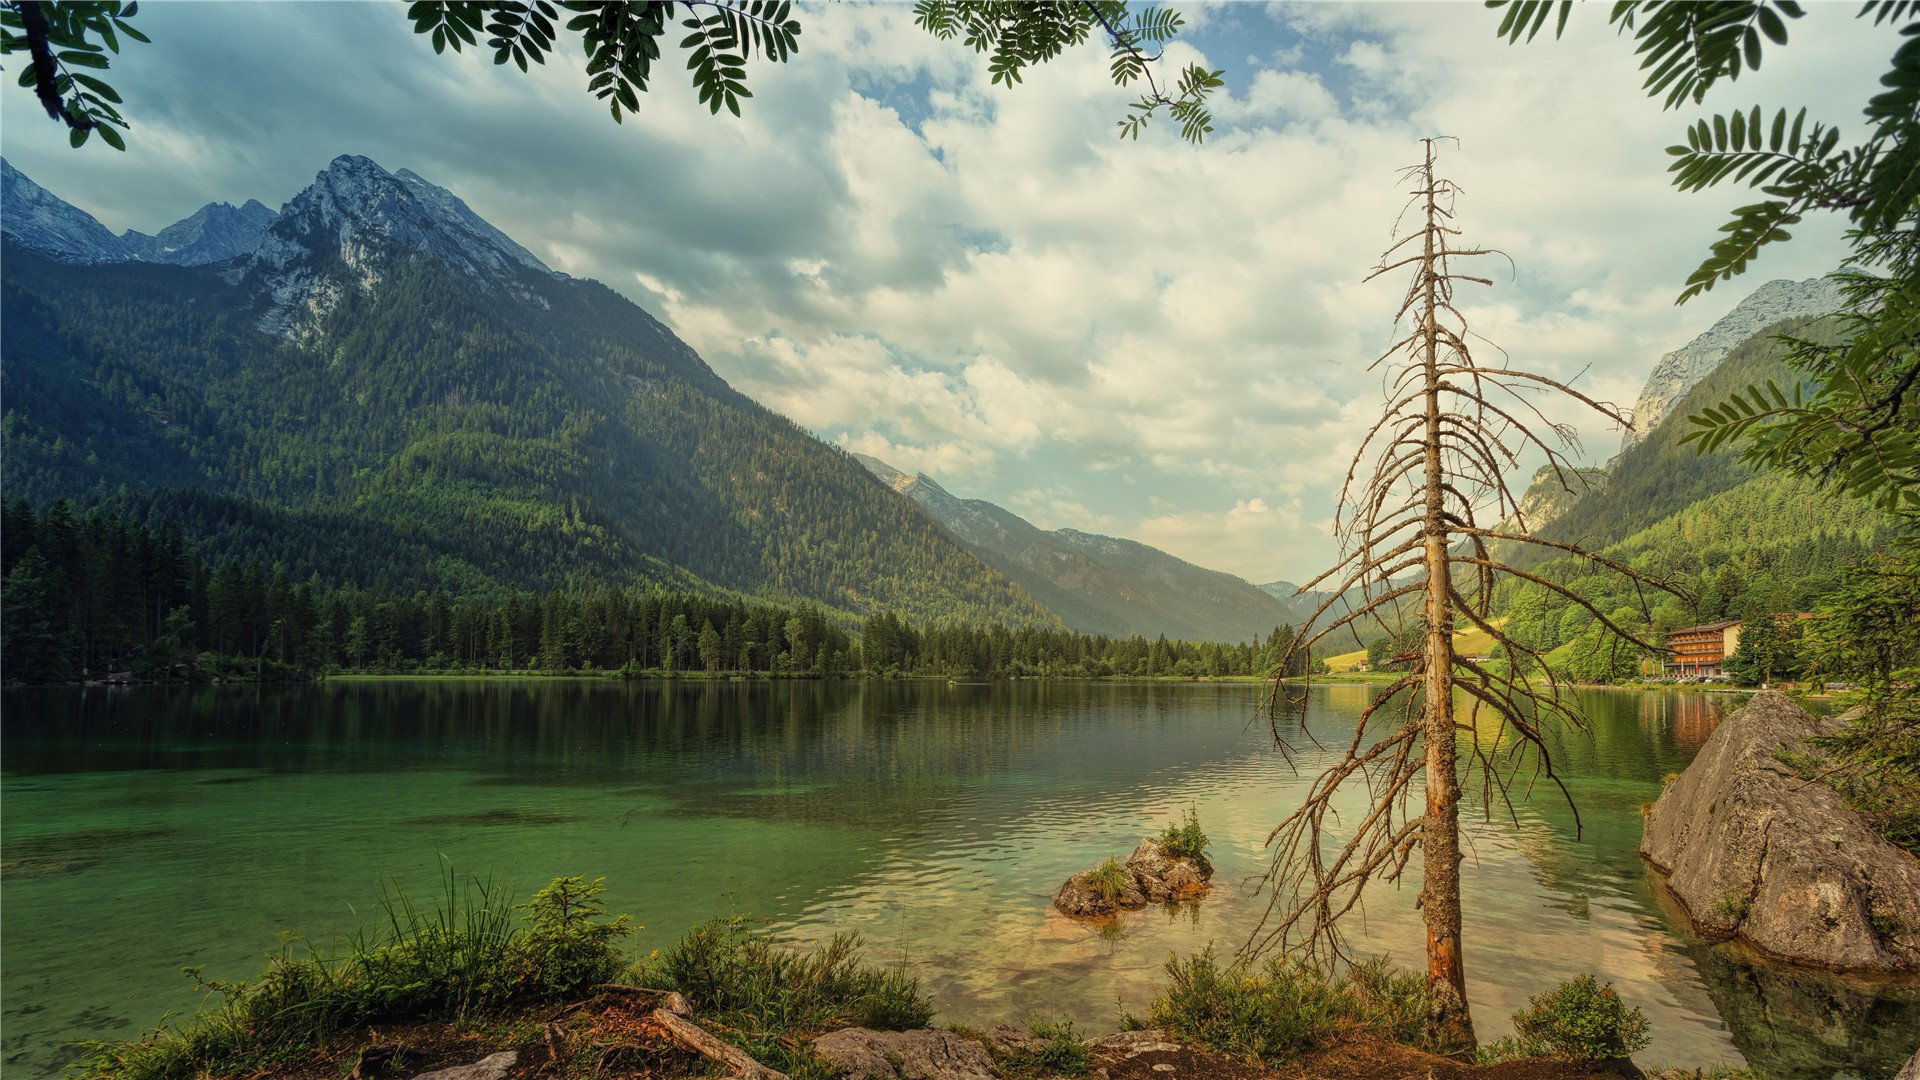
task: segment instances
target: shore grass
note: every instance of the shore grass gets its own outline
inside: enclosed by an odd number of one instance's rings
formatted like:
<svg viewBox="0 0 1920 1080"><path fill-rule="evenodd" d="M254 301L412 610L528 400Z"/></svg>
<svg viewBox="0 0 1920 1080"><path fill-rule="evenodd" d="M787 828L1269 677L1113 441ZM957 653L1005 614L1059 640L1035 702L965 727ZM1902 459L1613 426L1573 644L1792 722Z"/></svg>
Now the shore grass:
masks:
<svg viewBox="0 0 1920 1080"><path fill-rule="evenodd" d="M1271 1065L1283 1064L1349 1034L1364 1032L1425 1050L1422 1030L1429 1003L1424 977L1393 971L1383 958L1352 966L1337 976L1309 963L1275 957L1256 967L1239 964L1221 966L1210 946L1199 954L1167 961L1168 985L1151 1005L1145 1024L1165 1029L1178 1042L1216 1052L1250 1058Z"/></svg>
<svg viewBox="0 0 1920 1080"><path fill-rule="evenodd" d="M808 951L779 948L738 915L697 925L673 948L631 965L618 946L633 928L627 916L610 917L598 902L602 883L575 877L558 878L519 905L486 882L459 879L448 870L439 902L425 907L398 893L387 898L384 923L348 938L337 957L326 957L296 940L271 957L259 977L227 984L188 973L216 999L214 1006L178 1024L165 1024L133 1040L87 1043L70 1074L77 1080L194 1080L271 1074L312 1062L330 1042L357 1031L443 1022L492 1044L531 1042L554 1003L583 1001L607 983L623 983L682 992L714 1033L799 1080L824 1080L825 1072L804 1048L804 1039L845 1025L897 1030L926 1026L934 1015L928 998L904 967L875 966L861 959L858 937L843 934Z"/></svg>

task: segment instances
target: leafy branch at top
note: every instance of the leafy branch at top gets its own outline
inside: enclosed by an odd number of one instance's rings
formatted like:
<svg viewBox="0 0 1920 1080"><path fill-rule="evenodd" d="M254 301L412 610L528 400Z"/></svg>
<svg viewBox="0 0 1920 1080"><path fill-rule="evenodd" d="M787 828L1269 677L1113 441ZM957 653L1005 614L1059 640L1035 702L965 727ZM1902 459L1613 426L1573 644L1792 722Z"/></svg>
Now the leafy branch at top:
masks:
<svg viewBox="0 0 1920 1080"><path fill-rule="evenodd" d="M991 82L1011 87L1021 82L1024 69L1053 59L1100 31L1110 47L1110 73L1116 85L1125 86L1144 81L1147 87L1119 124L1122 136L1136 138L1163 107L1188 142L1201 142L1213 129L1213 117L1206 103L1209 94L1224 85L1223 72L1189 63L1169 87L1162 88L1154 67L1162 60L1164 45L1175 37L1185 22L1175 10L1159 7L1132 8L1123 0L1057 0L1030 4L1013 0L917 0L914 9L916 25L945 41L958 37L973 51L989 54Z"/></svg>
<svg viewBox="0 0 1920 1080"><path fill-rule="evenodd" d="M105 80L86 72L108 70L110 54L119 53L121 36L143 44L151 40L129 23L138 14L138 2L35 3L22 0L7 0L0 4L0 56L26 52L29 60L18 76L18 85L32 88L49 117L67 126L72 147L79 148L96 130L104 143L119 151L126 148L120 131L130 127L116 107L123 99Z"/></svg>
<svg viewBox="0 0 1920 1080"><path fill-rule="evenodd" d="M407 8L416 33L430 36L436 53L485 44L498 65L513 63L525 72L531 64L543 64L558 39L557 20L568 13L563 31L578 35L587 62L588 90L607 104L615 122L639 108L639 95L647 91L671 21L688 32L677 44L687 53L686 66L700 101L716 113L723 107L739 116L739 99L752 96L745 86L746 65L756 54L770 62L784 62L797 50L800 27L787 0L656 0L638 3L599 3L588 0L478 0L419 0Z"/></svg>

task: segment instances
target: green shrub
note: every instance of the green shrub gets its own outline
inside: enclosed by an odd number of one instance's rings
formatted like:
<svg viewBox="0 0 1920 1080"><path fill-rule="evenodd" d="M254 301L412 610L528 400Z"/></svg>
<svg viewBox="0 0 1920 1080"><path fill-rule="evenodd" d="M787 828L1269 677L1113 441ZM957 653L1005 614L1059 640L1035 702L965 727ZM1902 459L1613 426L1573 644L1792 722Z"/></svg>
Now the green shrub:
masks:
<svg viewBox="0 0 1920 1080"><path fill-rule="evenodd" d="M1270 1063L1282 1063L1349 1030L1364 1030L1411 1045L1419 1045L1428 1002L1423 978L1392 973L1383 959L1356 966L1336 980L1322 968L1302 961L1271 958L1255 970L1239 963L1222 969L1210 948L1185 959L1168 960L1169 983L1149 1009L1147 1024L1166 1029L1176 1040L1217 1052L1246 1056Z"/></svg>
<svg viewBox="0 0 1920 1080"><path fill-rule="evenodd" d="M1530 999L1530 1008L1513 1014L1517 1040L1528 1056L1554 1057L1566 1060L1601 1060L1627 1057L1646 1048L1650 1041L1650 1022L1640 1009L1627 1006L1610 984L1602 986L1590 975L1584 975Z"/></svg>
<svg viewBox="0 0 1920 1080"><path fill-rule="evenodd" d="M717 1014L725 1025L758 1031L809 1034L849 1025L902 1031L926 1026L933 1014L929 999L921 992L918 980L901 968L886 969L860 961L858 935L839 934L826 944L804 952L782 949L752 930L743 916L712 919L695 927L659 960L659 976L680 992L701 1012Z"/></svg>
<svg viewBox="0 0 1920 1080"><path fill-rule="evenodd" d="M1037 1047L1012 1050L1001 1056L998 1062L1007 1076L1022 1077L1053 1074L1076 1077L1088 1075L1094 1067L1092 1052L1071 1021L1036 1021L1029 1026L1030 1033L1042 1042Z"/></svg>
<svg viewBox="0 0 1920 1080"><path fill-rule="evenodd" d="M517 909L526 912L527 930L512 943L517 971L528 985L537 985L551 996L564 996L614 979L625 965L614 943L633 932L630 916L621 915L611 921L601 921L608 913L597 901L604 888L604 877L589 882L578 876L557 878L534 894L528 903Z"/></svg>
<svg viewBox="0 0 1920 1080"><path fill-rule="evenodd" d="M1110 905L1118 902L1132 887L1131 877L1121 864L1113 857L1108 857L1089 874L1088 885L1102 901Z"/></svg>
<svg viewBox="0 0 1920 1080"><path fill-rule="evenodd" d="M1202 867L1211 869L1205 853L1211 843L1200 825L1196 808L1189 808L1182 824L1169 824L1159 841L1163 852L1170 857L1191 859Z"/></svg>

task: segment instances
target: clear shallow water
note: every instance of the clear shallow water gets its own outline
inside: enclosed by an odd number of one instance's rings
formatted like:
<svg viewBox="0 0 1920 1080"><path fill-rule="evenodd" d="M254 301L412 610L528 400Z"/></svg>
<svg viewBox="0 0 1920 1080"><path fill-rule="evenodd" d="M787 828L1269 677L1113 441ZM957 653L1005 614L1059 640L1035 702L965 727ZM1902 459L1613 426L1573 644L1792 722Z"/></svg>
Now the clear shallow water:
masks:
<svg viewBox="0 0 1920 1080"><path fill-rule="evenodd" d="M5 950L0 965L0 1059L9 1077L54 1076L74 1039L125 1036L200 1003L179 967L199 963L216 979L250 976L286 930L327 945L379 910L383 887L436 896L442 861L525 894L557 874L606 875L611 905L645 924L636 949L666 948L694 921L731 911L750 913L797 942L858 929L878 959L906 959L933 993L942 1021L981 1024L1065 1015L1096 1031L1114 1028L1122 1008L1143 1013L1168 954L1239 945L1265 908L1250 882L1267 864L1261 844L1304 787L1252 721L1262 688L1241 684L813 684L422 681L193 689L66 688L5 693L0 814ZM1472 1002L1482 1040L1500 1037L1527 997L1586 970L1608 979L1654 1019L1655 1043L1640 1061L1705 1065L1746 1059L1780 1077L1889 1076L1920 1039L1920 996L1756 963L1688 936L1637 857L1641 807L1712 731L1722 697L1591 692L1583 700L1594 734L1569 739L1559 755L1586 827L1578 841L1565 803L1540 794L1518 814L1469 825L1466 945ZM1064 878L1154 831L1193 805L1215 843L1216 891L1193 912L1139 912L1105 935L1052 914L1047 901ZM1364 948L1419 964L1421 935L1412 887L1378 889L1352 933ZM1334 685L1313 691L1310 724L1327 736L1349 731L1371 688Z"/></svg>

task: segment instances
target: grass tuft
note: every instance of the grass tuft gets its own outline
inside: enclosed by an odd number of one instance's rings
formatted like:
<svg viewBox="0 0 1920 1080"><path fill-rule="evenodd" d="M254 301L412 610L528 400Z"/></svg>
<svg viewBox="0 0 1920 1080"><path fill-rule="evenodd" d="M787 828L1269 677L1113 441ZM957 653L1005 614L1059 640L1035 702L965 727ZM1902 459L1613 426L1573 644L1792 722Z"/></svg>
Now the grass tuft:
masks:
<svg viewBox="0 0 1920 1080"><path fill-rule="evenodd" d="M1199 954L1167 961L1168 985L1151 1006L1146 1023L1165 1029L1179 1042L1217 1052L1248 1057L1277 1065L1353 1031L1365 1031L1418 1047L1429 1001L1423 977L1394 972L1382 958L1355 966L1338 978L1305 961L1271 958L1256 969L1236 964L1222 968L1210 947Z"/></svg>
<svg viewBox="0 0 1920 1080"><path fill-rule="evenodd" d="M1091 872L1088 881L1089 886L1102 901L1109 905L1116 904L1132 887L1131 877L1117 860L1110 856Z"/></svg>
<svg viewBox="0 0 1920 1080"><path fill-rule="evenodd" d="M1001 1056L998 1063L1006 1077L1025 1078L1044 1075L1085 1076L1092 1071L1094 1063L1091 1050L1071 1021L1035 1021L1030 1024L1029 1031L1041 1043L1036 1047L1011 1050Z"/></svg>

